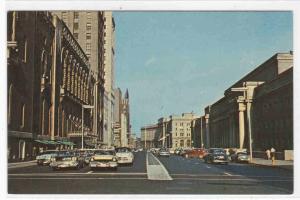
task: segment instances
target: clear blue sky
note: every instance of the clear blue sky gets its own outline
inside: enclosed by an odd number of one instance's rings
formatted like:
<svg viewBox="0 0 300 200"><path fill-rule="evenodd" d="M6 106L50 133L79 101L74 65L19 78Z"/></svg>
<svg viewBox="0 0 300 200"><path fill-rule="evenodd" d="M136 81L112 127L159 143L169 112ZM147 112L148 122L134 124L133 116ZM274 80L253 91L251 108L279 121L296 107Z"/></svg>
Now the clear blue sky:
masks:
<svg viewBox="0 0 300 200"><path fill-rule="evenodd" d="M192 111L198 115L202 115L206 106L212 104L223 96L224 91L243 76L255 68L277 52L287 52L293 49L293 17L291 12L113 12L116 24L116 50L115 71L116 87L120 87L124 95L126 88L129 89L132 132L139 134L141 126L157 122L160 117Z"/></svg>

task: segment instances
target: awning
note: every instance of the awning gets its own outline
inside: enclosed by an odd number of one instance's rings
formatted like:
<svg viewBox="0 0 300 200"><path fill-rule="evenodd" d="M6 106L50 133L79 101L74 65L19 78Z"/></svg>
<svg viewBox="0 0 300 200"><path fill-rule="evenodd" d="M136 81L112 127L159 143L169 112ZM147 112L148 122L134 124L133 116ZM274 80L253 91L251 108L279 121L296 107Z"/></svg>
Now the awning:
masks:
<svg viewBox="0 0 300 200"><path fill-rule="evenodd" d="M42 144L50 145L48 144L53 145L59 144L57 142L49 140L36 140L34 141Z"/></svg>
<svg viewBox="0 0 300 200"><path fill-rule="evenodd" d="M73 142L65 141L56 141L60 144L71 146L74 146L75 144Z"/></svg>

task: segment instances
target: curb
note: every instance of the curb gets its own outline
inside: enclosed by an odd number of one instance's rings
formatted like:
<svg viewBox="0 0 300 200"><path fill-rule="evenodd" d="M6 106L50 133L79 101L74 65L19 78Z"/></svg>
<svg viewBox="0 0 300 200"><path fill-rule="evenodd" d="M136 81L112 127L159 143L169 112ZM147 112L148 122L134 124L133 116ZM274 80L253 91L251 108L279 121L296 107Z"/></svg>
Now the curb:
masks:
<svg viewBox="0 0 300 200"><path fill-rule="evenodd" d="M15 167L29 164L38 162L35 160L31 160L33 161L20 162L12 163L8 163L7 167L8 165L8 168L13 167Z"/></svg>
<svg viewBox="0 0 300 200"><path fill-rule="evenodd" d="M256 163L249 163L249 164L262 167L277 168L278 168L290 171L293 170L293 165L267 165Z"/></svg>

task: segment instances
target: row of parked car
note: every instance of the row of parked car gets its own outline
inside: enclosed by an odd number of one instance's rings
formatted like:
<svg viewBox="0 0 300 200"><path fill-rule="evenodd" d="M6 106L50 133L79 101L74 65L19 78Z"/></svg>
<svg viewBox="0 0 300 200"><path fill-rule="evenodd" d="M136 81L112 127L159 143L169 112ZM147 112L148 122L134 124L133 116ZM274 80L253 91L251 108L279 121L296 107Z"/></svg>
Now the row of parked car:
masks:
<svg viewBox="0 0 300 200"><path fill-rule="evenodd" d="M72 168L79 169L88 166L92 169L99 168L111 168L117 170L118 165L123 164L127 164L132 165L134 161L134 155L131 149L126 147L119 147L121 148L98 149L71 150L49 150L44 152L40 154L36 157L37 163L39 165L46 165L50 166L54 170L65 168Z"/></svg>
<svg viewBox="0 0 300 200"><path fill-rule="evenodd" d="M249 157L247 153L248 152L235 150L236 151L229 151L228 149L218 148L212 148L208 149L200 148L178 148L172 151L165 148L153 148L149 150L155 155L160 156L170 156L170 154L172 154L182 156L186 158L199 158L204 160L204 162L209 163L219 163L228 164L230 161L235 162L249 162Z"/></svg>

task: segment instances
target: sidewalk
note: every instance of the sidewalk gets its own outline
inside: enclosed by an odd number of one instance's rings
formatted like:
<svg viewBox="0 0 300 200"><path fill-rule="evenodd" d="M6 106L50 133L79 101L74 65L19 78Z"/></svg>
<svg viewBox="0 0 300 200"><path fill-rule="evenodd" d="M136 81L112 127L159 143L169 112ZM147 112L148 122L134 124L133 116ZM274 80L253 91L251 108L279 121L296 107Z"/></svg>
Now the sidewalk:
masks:
<svg viewBox="0 0 300 200"><path fill-rule="evenodd" d="M35 160L30 161L20 162L8 163L8 169L18 168L22 167L33 166L37 164L37 161Z"/></svg>
<svg viewBox="0 0 300 200"><path fill-rule="evenodd" d="M252 160L252 164L256 165L272 167L276 167L284 169L293 170L293 163L294 163L293 161L281 160L275 160L275 162L273 166L272 164L272 160L268 160L260 158L253 158Z"/></svg>

